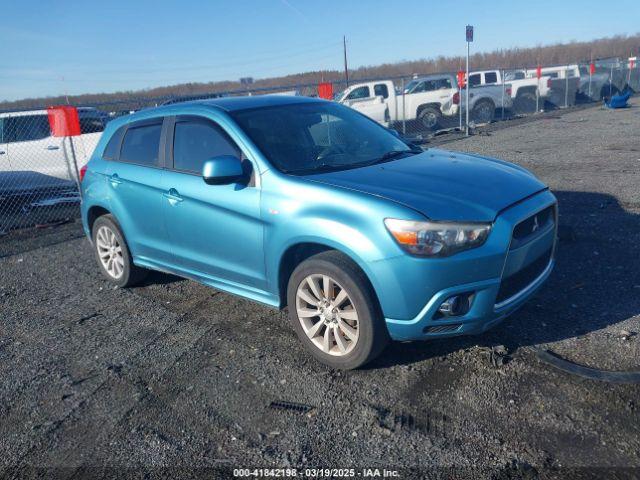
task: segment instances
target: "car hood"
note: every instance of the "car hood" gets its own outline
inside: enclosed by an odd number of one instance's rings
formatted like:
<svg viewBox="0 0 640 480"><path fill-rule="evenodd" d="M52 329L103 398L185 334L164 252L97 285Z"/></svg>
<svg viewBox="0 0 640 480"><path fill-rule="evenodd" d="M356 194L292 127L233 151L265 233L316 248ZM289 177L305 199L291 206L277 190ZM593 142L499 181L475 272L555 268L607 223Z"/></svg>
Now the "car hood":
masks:
<svg viewBox="0 0 640 480"><path fill-rule="evenodd" d="M509 163L479 156L435 149L429 149L423 153L373 166L304 176L309 180L371 194L391 200L416 210L432 220L445 221L493 221L500 211L515 203L540 191L547 187L525 169Z"/></svg>

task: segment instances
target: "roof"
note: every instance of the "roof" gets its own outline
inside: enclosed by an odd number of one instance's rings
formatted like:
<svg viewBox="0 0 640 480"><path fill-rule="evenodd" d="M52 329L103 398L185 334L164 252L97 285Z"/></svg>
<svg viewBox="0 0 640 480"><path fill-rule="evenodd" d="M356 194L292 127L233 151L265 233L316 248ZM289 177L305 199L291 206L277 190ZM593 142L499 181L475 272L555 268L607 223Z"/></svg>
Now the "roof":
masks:
<svg viewBox="0 0 640 480"><path fill-rule="evenodd" d="M324 100L313 98L300 96L278 95L270 95L266 95L231 97L225 97L209 99L190 101L182 103L176 103L172 106L183 105L191 105L195 104L205 106L212 106L224 110L228 112L256 108L294 104L323 102Z"/></svg>

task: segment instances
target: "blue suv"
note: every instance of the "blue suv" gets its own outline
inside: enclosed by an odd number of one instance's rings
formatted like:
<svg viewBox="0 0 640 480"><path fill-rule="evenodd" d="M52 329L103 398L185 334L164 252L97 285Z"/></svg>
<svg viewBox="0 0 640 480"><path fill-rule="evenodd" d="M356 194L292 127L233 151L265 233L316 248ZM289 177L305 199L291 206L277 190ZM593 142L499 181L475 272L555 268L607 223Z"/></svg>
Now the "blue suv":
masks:
<svg viewBox="0 0 640 480"><path fill-rule="evenodd" d="M149 269L173 273L278 308L288 307L292 326L311 355L334 368L357 368L378 355L390 339L409 340L484 332L521 306L547 278L553 268L556 237L556 199L544 184L523 168L498 160L434 149L423 150L401 140L396 134L348 107L331 102L300 97L258 96L181 103L143 111L109 123L84 173L82 215L84 228L93 245L98 264L108 279L122 287L135 285Z"/></svg>

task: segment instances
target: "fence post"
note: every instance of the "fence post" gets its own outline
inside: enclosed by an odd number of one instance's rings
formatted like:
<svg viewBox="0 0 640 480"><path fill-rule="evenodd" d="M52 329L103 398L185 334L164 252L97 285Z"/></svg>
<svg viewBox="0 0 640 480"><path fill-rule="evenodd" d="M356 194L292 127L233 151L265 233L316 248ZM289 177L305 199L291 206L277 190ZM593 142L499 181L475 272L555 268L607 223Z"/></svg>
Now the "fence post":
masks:
<svg viewBox="0 0 640 480"><path fill-rule="evenodd" d="M402 102L402 126L403 136L406 135L406 125L405 104L405 87L404 78L401 79Z"/></svg>
<svg viewBox="0 0 640 480"><path fill-rule="evenodd" d="M568 88L569 84L568 79L568 70L566 70L565 73L565 108L569 107L568 106Z"/></svg>
<svg viewBox="0 0 640 480"><path fill-rule="evenodd" d="M504 111L505 91L505 85L504 70L501 70L500 72L502 84L502 97L501 120L504 120Z"/></svg>
<svg viewBox="0 0 640 480"><path fill-rule="evenodd" d="M609 83L609 101L610 101L612 94L612 88L613 70L613 62L611 65L611 69Z"/></svg>
<svg viewBox="0 0 640 480"><path fill-rule="evenodd" d="M458 86L459 96L459 130L462 131L462 88L459 82Z"/></svg>

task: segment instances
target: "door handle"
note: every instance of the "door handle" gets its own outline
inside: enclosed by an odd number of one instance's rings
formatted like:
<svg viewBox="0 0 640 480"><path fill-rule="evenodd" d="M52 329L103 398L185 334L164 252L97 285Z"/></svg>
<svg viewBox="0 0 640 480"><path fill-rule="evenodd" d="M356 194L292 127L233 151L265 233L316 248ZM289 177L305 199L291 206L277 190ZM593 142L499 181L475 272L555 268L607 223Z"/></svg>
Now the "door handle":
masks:
<svg viewBox="0 0 640 480"><path fill-rule="evenodd" d="M111 184L114 188L116 187L123 182L119 177L117 174L112 174L109 178L109 180Z"/></svg>
<svg viewBox="0 0 640 480"><path fill-rule="evenodd" d="M183 201L183 199L175 188L171 188L168 192L163 194L163 195L169 202L172 206L174 206L178 203Z"/></svg>
<svg viewBox="0 0 640 480"><path fill-rule="evenodd" d="M44 148L47 150L59 150L60 147L55 145L50 145Z"/></svg>

